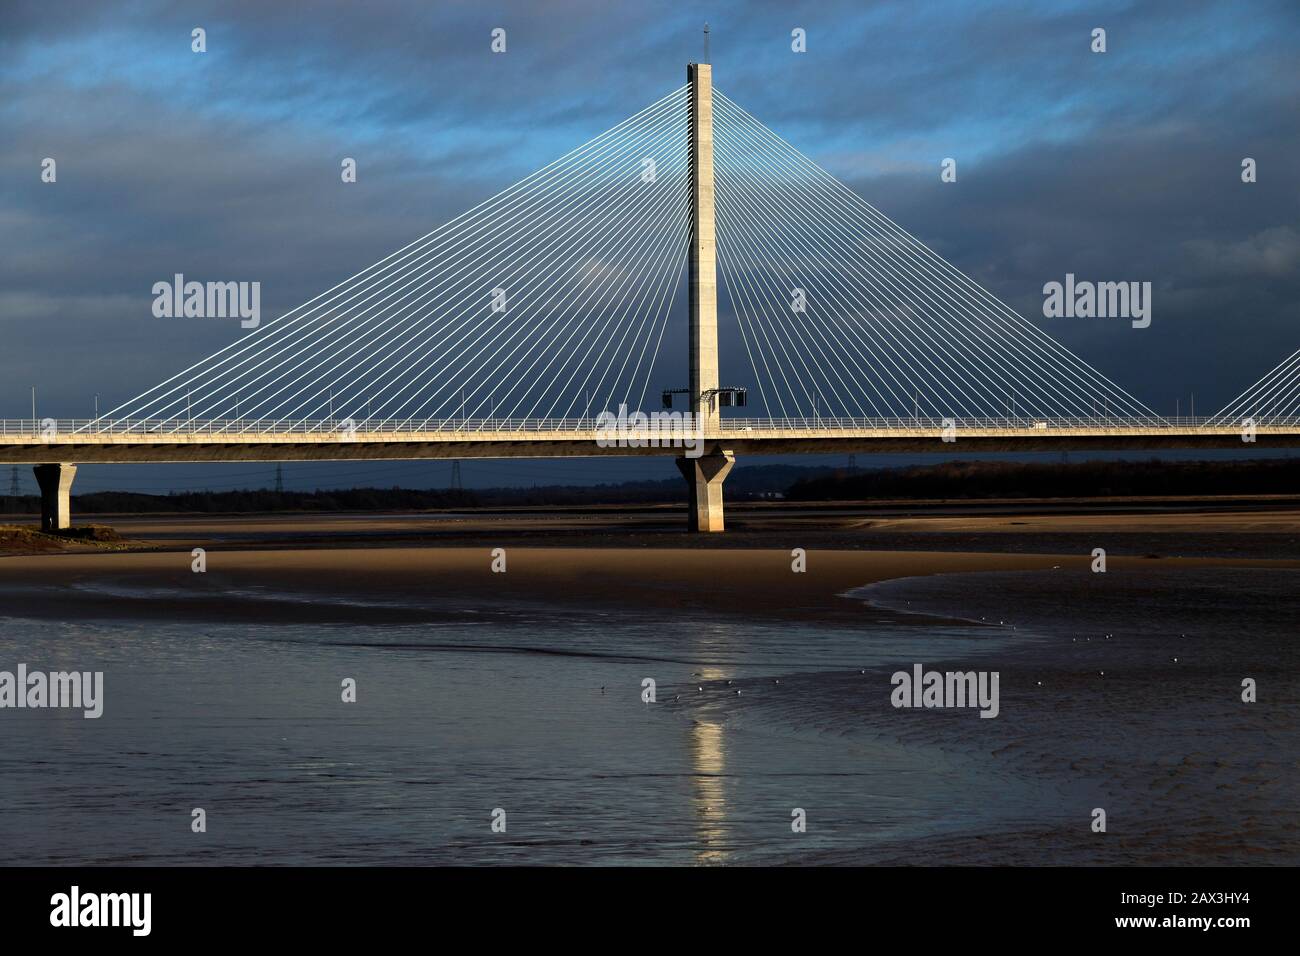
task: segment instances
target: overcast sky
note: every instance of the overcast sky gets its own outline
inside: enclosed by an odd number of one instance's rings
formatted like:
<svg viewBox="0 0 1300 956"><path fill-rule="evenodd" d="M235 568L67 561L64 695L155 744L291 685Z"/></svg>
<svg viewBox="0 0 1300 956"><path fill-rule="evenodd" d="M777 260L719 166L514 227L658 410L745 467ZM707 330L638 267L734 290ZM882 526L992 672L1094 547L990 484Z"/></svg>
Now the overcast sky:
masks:
<svg viewBox="0 0 1300 956"><path fill-rule="evenodd" d="M685 62L700 58L702 21L711 23L715 86L1013 307L1161 413L1195 393L1198 413L1218 408L1300 345L1300 5L1292 0L1090 2L613 2L606 0L383 2L5 2L0 19L0 417L26 417L35 383L41 416L81 417L123 401L245 333L235 321L154 318L152 284L172 276L261 281L263 317L278 316L683 84ZM1151 327L1138 331L1121 321L1042 318L1043 286L1070 271L1085 279L1150 281L1154 289ZM338 165L345 155L358 159L358 183L341 184ZM941 183L938 164L946 156L958 159L958 182ZM489 50L494 27L507 29L508 53ZM206 28L208 52L191 53L192 28ZM1257 160L1258 183L1241 182L1242 158ZM41 183L43 158L57 160L57 183ZM791 29L807 31L807 53L791 52ZM1095 27L1107 30L1107 53L1089 51Z"/></svg>

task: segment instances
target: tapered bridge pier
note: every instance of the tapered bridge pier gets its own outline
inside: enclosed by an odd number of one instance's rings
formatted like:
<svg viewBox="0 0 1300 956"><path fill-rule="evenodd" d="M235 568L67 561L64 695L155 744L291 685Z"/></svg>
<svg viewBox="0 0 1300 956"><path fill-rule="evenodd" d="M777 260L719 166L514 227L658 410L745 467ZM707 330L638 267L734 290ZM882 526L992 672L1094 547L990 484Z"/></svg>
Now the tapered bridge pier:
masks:
<svg viewBox="0 0 1300 956"><path fill-rule="evenodd" d="M41 526L43 532L54 532L67 529L71 526L70 492L77 469L75 465L66 463L39 464L32 468L41 493Z"/></svg>
<svg viewBox="0 0 1300 956"><path fill-rule="evenodd" d="M719 435L718 386L717 273L716 268L713 109L711 64L702 63L688 64L689 104L689 144L691 187L691 239L689 259L690 312L689 317L689 385L691 409L703 425L702 434L709 440ZM735 461L734 455L712 439L702 458L679 458L677 463L688 485L689 529L694 532L720 532L725 529L722 486Z"/></svg>

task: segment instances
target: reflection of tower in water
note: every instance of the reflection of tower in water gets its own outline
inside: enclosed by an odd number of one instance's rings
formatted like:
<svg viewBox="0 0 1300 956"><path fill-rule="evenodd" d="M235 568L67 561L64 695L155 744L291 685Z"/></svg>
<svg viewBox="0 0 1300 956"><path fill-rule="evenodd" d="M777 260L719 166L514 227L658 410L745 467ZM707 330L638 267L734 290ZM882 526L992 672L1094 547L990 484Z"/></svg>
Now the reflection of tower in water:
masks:
<svg viewBox="0 0 1300 956"><path fill-rule="evenodd" d="M690 750L693 772L693 800L696 822L697 847L696 851L697 863L725 863L728 854L726 821L725 758L723 742L724 728L721 723L696 720L691 725ZM699 677L704 680L722 680L723 672L715 668L705 668Z"/></svg>

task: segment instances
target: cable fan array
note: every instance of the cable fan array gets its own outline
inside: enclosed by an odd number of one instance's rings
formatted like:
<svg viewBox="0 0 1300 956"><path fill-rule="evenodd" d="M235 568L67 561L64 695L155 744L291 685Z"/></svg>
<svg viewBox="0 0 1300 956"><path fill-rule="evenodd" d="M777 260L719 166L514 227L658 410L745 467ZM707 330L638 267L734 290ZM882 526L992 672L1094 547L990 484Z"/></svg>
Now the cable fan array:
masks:
<svg viewBox="0 0 1300 956"><path fill-rule="evenodd" d="M1209 419L1208 424L1237 426L1249 419L1257 425L1291 424L1300 421L1300 349L1285 360Z"/></svg>
<svg viewBox="0 0 1300 956"><path fill-rule="evenodd" d="M1005 417L1158 419L1156 414L979 286L807 158L724 95L714 91L715 171L720 281L739 326L761 401L771 417L839 416L880 418Z"/></svg>
<svg viewBox="0 0 1300 956"><path fill-rule="evenodd" d="M509 420L587 416L622 402L641 407L685 265L690 219L687 92L684 86L528 177L310 301L102 416L139 421L142 428L163 428L188 421L257 422L264 427L350 418L374 427L475 419Z"/></svg>
<svg viewBox="0 0 1300 956"><path fill-rule="evenodd" d="M667 327L683 286L691 228L690 101L684 86L493 197L309 301L98 418L116 428L169 429L200 422L205 431L325 427L344 419L383 429L584 420L622 403L642 410ZM771 419L1019 419L1159 423L1160 416L1033 325L826 172L716 89L713 96L717 255L722 319L730 315L754 380L748 384ZM1295 421L1300 415L1300 355L1298 351L1213 417L1210 423Z"/></svg>

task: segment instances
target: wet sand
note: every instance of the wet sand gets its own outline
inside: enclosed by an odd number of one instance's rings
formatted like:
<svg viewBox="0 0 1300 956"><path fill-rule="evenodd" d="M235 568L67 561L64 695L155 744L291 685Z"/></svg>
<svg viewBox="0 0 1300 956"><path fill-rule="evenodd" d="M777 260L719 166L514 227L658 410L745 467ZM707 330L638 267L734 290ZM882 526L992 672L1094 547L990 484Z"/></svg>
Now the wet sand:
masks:
<svg viewBox="0 0 1300 956"><path fill-rule="evenodd" d="M99 517L125 538L120 552L73 543L52 554L0 550L0 585L60 589L93 583L134 588L176 588L198 593L226 592L224 613L256 589L405 600L437 591L482 600L695 607L729 613L823 613L836 608L835 594L878 580L959 571L1089 566L1092 548L1105 548L1116 568L1250 564L1300 567L1300 511L1290 499L1230 499L1199 501L884 502L877 506L740 505L728 510L728 533L690 536L680 530L681 509L548 509L440 514L236 515L143 515ZM806 574L792 574L790 550L809 550ZM491 549L507 549L507 574L491 573ZM190 551L207 549L208 572L192 575ZM48 596L21 598L29 611L52 603ZM186 613L199 613L203 600L186 601ZM138 615L147 601L135 600L129 612ZM75 606L60 605L59 613L80 613ZM86 601L103 611L104 605L85 593Z"/></svg>
<svg viewBox="0 0 1300 956"><path fill-rule="evenodd" d="M0 598L8 615L61 619L135 618L304 623L406 623L457 619L527 606L622 609L634 613L691 612L820 621L852 619L860 603L842 595L851 589L888 579L962 572L1064 568L1087 572L1093 547L1106 547L1110 568L1122 572L1169 567L1300 567L1300 511L1286 502L1222 502L1211 515L1180 510L1180 502L887 503L878 508L763 506L738 507L725 535L689 535L681 531L676 509L533 510L495 513L182 516L128 516L112 520L128 550L110 551L75 542L59 552L0 554ZM191 571L193 548L206 550L206 573ZM806 572L792 572L794 547L807 552ZM492 572L495 548L506 552L506 573Z"/></svg>
<svg viewBox="0 0 1300 956"><path fill-rule="evenodd" d="M1288 497L1202 499L1054 499L991 501L889 501L862 503L743 502L728 506L725 535L691 535L684 532L685 515L679 506L562 508L548 507L445 512L240 515L124 515L83 516L83 521L111 526L126 540L120 547L129 550L209 548L235 550L419 547L562 547L574 549L789 550L795 546L822 551L870 550L994 553L1087 554L1100 545L1111 555L1300 559L1300 504ZM91 544L65 543L62 553L103 551ZM0 533L0 556L23 551L7 544Z"/></svg>
<svg viewBox="0 0 1300 956"><path fill-rule="evenodd" d="M191 550L0 556L0 590L7 615L66 619L133 617L228 621L376 623L447 619L450 603L463 611L481 612L512 605L622 609L632 613L694 612L819 620L855 615L859 602L842 595L850 589L888 579L971 571L1043 570L1059 567L1086 574L1092 559L1088 554L1043 554L840 551L808 549L805 573L794 573L789 550L599 549L504 547L506 572L493 572L493 547L410 547L241 550L207 549L205 573L193 572ZM1300 560L1118 557L1109 559L1109 569L1120 573L1145 568L1300 567ZM283 594L321 596L323 603L279 600Z"/></svg>
<svg viewBox="0 0 1300 956"><path fill-rule="evenodd" d="M132 666L117 677L188 663L195 691L224 700L229 673L274 675L285 657L345 673L389 667L384 720L355 728L346 771L335 770L336 719L300 690L284 706L302 708L326 737L278 758L351 781L380 763L393 728L415 745L378 778L385 788L407 779L409 766L444 752L469 711L479 715L444 769L418 781L416 800L486 759L499 786L518 786L521 803L549 792L548 761L565 760L565 780L609 809L613 859L636 862L642 824L655 833L667 860L835 864L1293 864L1300 858L1295 709L1299 655L1292 625L1298 554L1276 544L1295 532L1294 512L1227 515L953 515L843 516L747 518L721 540L627 526L663 516L407 516L144 518L114 523L142 550L0 556L0 614L37 631L88 621L85 648L107 647ZM932 666L999 670L1003 676L1002 716L983 721L971 713L896 711L889 706L889 673L910 660ZM665 767L681 760L679 735L690 741L688 764L659 779L689 788L696 838L630 809L643 767L615 765L632 747L660 747ZM204 724L178 702L153 700L145 681L138 706L159 708L153 724L231 747L228 774L250 774L243 746L291 747L239 715ZM756 824L793 788L787 806L816 802L814 839L797 849ZM367 852L428 861L429 848L406 846L406 830L377 832L363 814L352 823ZM616 681L638 715L637 684L646 669L662 676L662 722L645 723L603 686ZM419 694L459 676L470 686L443 701L441 729L426 742ZM184 799L166 782L196 761L182 739L157 775L154 802ZM1161 557L1176 534L1198 535L1208 553L1195 557ZM87 773L137 774L137 762L107 753L109 772L78 752ZM535 722L561 720L553 735L517 752L510 748ZM495 861L536 862L552 850L521 842ZM502 721L498 766L483 754L483 726ZM1111 833L1099 838L1087 825L1097 805L1112 813ZM252 849L225 848L209 861L264 862ZM434 816L468 813L465 833L478 831L460 794ZM1260 680L1260 703L1240 702L1242 675ZM1090 573L1092 546L1109 547L1106 575ZM518 684L541 679L527 708L512 702ZM989 550L938 550L935 541L971 540ZM206 547L207 572L192 572L191 547ZM791 571L793 547L807 548L807 572ZM273 692L270 684L243 706L256 714ZM580 840L561 859L593 862ZM622 735L609 735L594 721L626 721ZM493 548L505 549L506 573L492 572ZM351 789L311 790L345 804ZM266 819L272 830L293 810L285 806ZM1129 555L1112 545L1127 533Z"/></svg>

